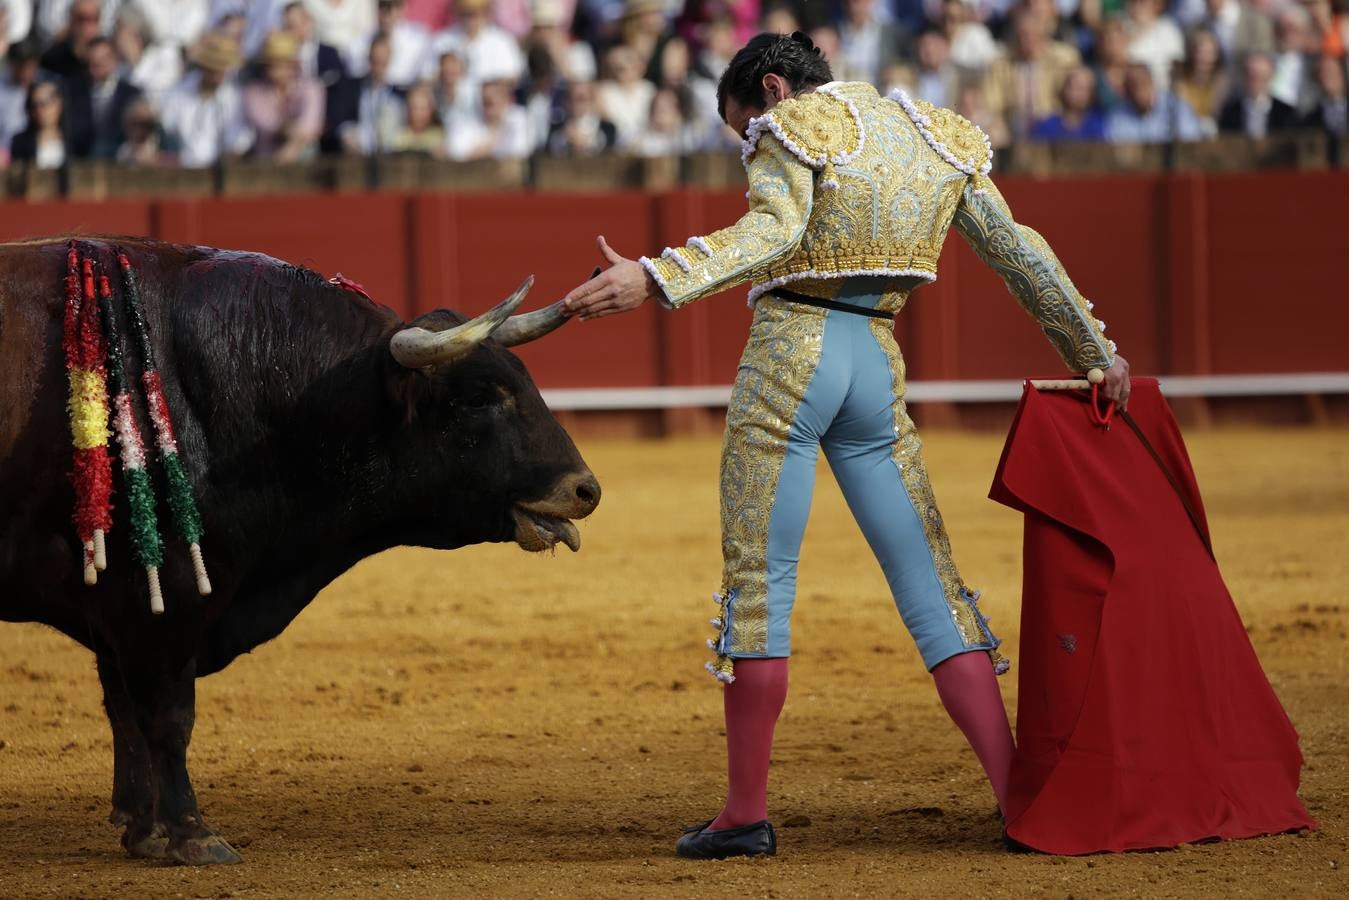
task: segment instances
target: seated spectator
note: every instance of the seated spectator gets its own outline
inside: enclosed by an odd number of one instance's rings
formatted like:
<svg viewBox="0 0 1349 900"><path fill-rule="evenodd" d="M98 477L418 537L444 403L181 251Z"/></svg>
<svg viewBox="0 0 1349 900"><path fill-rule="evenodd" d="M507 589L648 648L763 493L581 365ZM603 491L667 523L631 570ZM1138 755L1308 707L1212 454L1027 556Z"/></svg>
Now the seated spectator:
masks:
<svg viewBox="0 0 1349 900"><path fill-rule="evenodd" d="M464 62L465 73L472 90L476 90L486 81L518 82L525 74L525 61L518 42L512 35L490 22L490 0L456 0L455 8L457 20L454 27L436 37L432 48L438 56L450 51L456 52Z"/></svg>
<svg viewBox="0 0 1349 900"><path fill-rule="evenodd" d="M27 126L14 136L11 143L10 154L12 162L27 162L39 169L59 169L65 166L70 157L63 121L63 102L61 94L55 83L50 81L36 81L29 88L26 105Z"/></svg>
<svg viewBox="0 0 1349 900"><path fill-rule="evenodd" d="M913 96L941 107L949 107L956 102L959 90L960 76L958 69L951 61L949 43L944 33L937 28L928 28L921 32L915 41L917 69L907 71L904 80L905 89Z"/></svg>
<svg viewBox="0 0 1349 900"><path fill-rule="evenodd" d="M593 50L587 42L574 39L566 28L564 4L561 0L536 0L532 5L532 26L524 43L526 51L537 46L543 48L551 55L556 70L564 81L590 81L595 79L597 66Z"/></svg>
<svg viewBox="0 0 1349 900"><path fill-rule="evenodd" d="M831 61L836 75L842 80L861 81L875 85L880 83L882 73L888 66L909 53L912 37L903 25L881 21L878 15L875 0L844 0L842 17L838 27L840 55Z"/></svg>
<svg viewBox="0 0 1349 900"><path fill-rule="evenodd" d="M1199 118L1205 138L1217 133L1217 115L1230 90L1230 81L1222 55L1221 46L1213 32L1201 27L1191 31L1187 38L1187 52L1185 61L1177 73L1174 86L1177 94L1189 104Z"/></svg>
<svg viewBox="0 0 1349 900"><path fill-rule="evenodd" d="M388 149L403 121L405 113L401 94L386 80L391 53L389 36L379 32L371 41L367 52L366 71L356 90L355 118L342 124L339 128L343 147L348 152L368 155L382 153Z"/></svg>
<svg viewBox="0 0 1349 900"><path fill-rule="evenodd" d="M137 5L123 7L118 16L113 36L115 49L122 62L125 80L141 90L156 107L165 95L183 75L182 48L176 44L154 42L152 29Z"/></svg>
<svg viewBox="0 0 1349 900"><path fill-rule="evenodd" d="M1346 70L1344 61L1329 55L1323 55L1317 61L1317 82L1319 98L1315 106L1303 119L1303 127L1321 129L1342 139L1349 134L1349 99L1346 95Z"/></svg>
<svg viewBox="0 0 1349 900"><path fill-rule="evenodd" d="M666 0L625 0L622 15L617 24L617 44L627 47L633 52L639 72L649 80L655 81L659 55L665 43L672 35L668 13L670 5Z"/></svg>
<svg viewBox="0 0 1349 900"><path fill-rule="evenodd" d="M402 90L427 74L432 60L432 37L420 26L405 19L403 0L378 0L377 33L384 35L388 41L390 58L385 79L389 85ZM363 47L353 55L351 68L354 73L364 74L368 59L368 46L374 35L366 34Z"/></svg>
<svg viewBox="0 0 1349 900"><path fill-rule="evenodd" d="M972 8L962 0L942 0L941 7L940 25L948 40L952 62L962 69L981 72L1001 55L1001 50L986 26L976 19Z"/></svg>
<svg viewBox="0 0 1349 900"><path fill-rule="evenodd" d="M1100 141L1106 139L1105 119L1097 107L1095 77L1090 68L1079 66L1069 71L1060 91L1060 111L1038 120L1031 131L1030 137L1036 140L1051 142L1066 141Z"/></svg>
<svg viewBox="0 0 1349 900"><path fill-rule="evenodd" d="M1129 58L1130 62L1146 64L1150 67L1155 85L1163 91L1169 87L1172 67L1183 59L1185 50L1183 36L1176 24L1164 14L1164 0L1127 0L1127 28L1129 35Z"/></svg>
<svg viewBox="0 0 1349 900"><path fill-rule="evenodd" d="M560 122L555 124L548 138L548 153L557 156L588 156L608 152L617 145L617 130L614 124L601 116L598 108L596 84L592 82L572 82L567 88L565 116Z"/></svg>
<svg viewBox="0 0 1349 900"><path fill-rule="evenodd" d="M674 88L664 87L658 89L652 100L648 126L640 135L635 148L637 153L646 157L681 156L701 149L697 132L689 123L691 117L687 95Z"/></svg>
<svg viewBox="0 0 1349 900"><path fill-rule="evenodd" d="M449 49L439 57L438 76L434 84L434 94L439 115L446 128L452 128L454 122L463 117L474 118L478 115L479 99L465 76L463 60L458 51Z"/></svg>
<svg viewBox="0 0 1349 900"><path fill-rule="evenodd" d="M1130 65L1125 77L1124 90L1125 105L1107 114L1106 137L1113 143L1139 144L1197 140L1202 136L1198 119L1187 103L1170 90L1158 88L1154 80L1150 66L1140 63Z"/></svg>
<svg viewBox="0 0 1349 900"><path fill-rule="evenodd" d="M790 34L802 29L802 24L790 4L778 1L762 4L758 31L776 34Z"/></svg>
<svg viewBox="0 0 1349 900"><path fill-rule="evenodd" d="M1220 132L1235 134L1243 133L1251 138L1261 139L1273 132L1295 127L1299 122L1295 108L1271 95L1270 88L1273 66L1269 57L1259 54L1246 57L1242 69L1242 86L1239 94L1232 97L1222 108L1217 122Z"/></svg>
<svg viewBox="0 0 1349 900"><path fill-rule="evenodd" d="M1270 95L1304 114L1310 109L1316 98L1314 83L1315 62L1319 41L1312 30L1310 17L1304 7L1290 6L1280 10L1275 20L1276 51L1271 58L1273 67L1270 86Z"/></svg>
<svg viewBox="0 0 1349 900"><path fill-rule="evenodd" d="M484 83L481 90L481 118L458 122L448 136L448 156L458 161L487 159L515 159L527 157L531 151L528 118L523 108L513 101L512 83L502 80Z"/></svg>
<svg viewBox="0 0 1349 900"><path fill-rule="evenodd" d="M607 79L599 83L597 97L602 115L617 127L620 146L625 147L634 143L647 124L651 102L656 90L654 85L642 77L637 57L630 48L620 45L612 48L606 56Z"/></svg>
<svg viewBox="0 0 1349 900"><path fill-rule="evenodd" d="M122 128L123 141L116 154L116 159L120 164L138 166L158 166L164 162L158 119L149 100L143 96L131 102L125 111Z"/></svg>
<svg viewBox="0 0 1349 900"><path fill-rule="evenodd" d="M420 81L407 90L404 99L406 114L405 121L394 134L389 146L391 151L438 157L445 156L446 134L436 109L434 94L430 85Z"/></svg>
<svg viewBox="0 0 1349 900"><path fill-rule="evenodd" d="M715 80L704 76L693 68L692 52L687 42L681 38L671 38L662 49L658 68L659 86L673 88L686 97L686 108L689 127L696 138L700 149L705 148L718 137L724 124L717 113L717 84Z"/></svg>
<svg viewBox="0 0 1349 900"><path fill-rule="evenodd" d="M246 121L255 134L253 153L259 157L287 163L310 159L316 154L324 122L324 93L322 85L317 79L301 75L297 40L289 32L277 31L267 36L260 58L261 76L245 86L243 101Z"/></svg>
<svg viewBox="0 0 1349 900"><path fill-rule="evenodd" d="M522 104L528 116L531 153L543 149L553 124L564 115L563 86L555 67L554 58L545 47L533 46L527 52L528 77L523 89Z"/></svg>
<svg viewBox="0 0 1349 900"><path fill-rule="evenodd" d="M189 55L193 69L165 96L160 117L166 148L175 153L181 166L196 168L210 166L226 158L241 156L250 148L253 138L244 117L241 94L232 77L242 60L238 42L227 35L213 32L205 35Z"/></svg>
<svg viewBox="0 0 1349 900"><path fill-rule="evenodd" d="M1128 34L1123 19L1113 16L1102 23L1095 50L1096 61L1093 69L1097 86L1097 105L1108 114L1112 111L1125 106L1125 80L1129 68L1128 51Z"/></svg>
<svg viewBox="0 0 1349 900"><path fill-rule="evenodd" d="M302 1L292 0L283 7L281 19L281 30L293 37L298 45L298 56L301 76L317 80L324 88L324 124L319 146L321 152L331 153L339 151L341 146L338 131L341 124L356 117L355 83L348 77L346 64L342 52L336 47L317 39L314 19Z"/></svg>
<svg viewBox="0 0 1349 900"><path fill-rule="evenodd" d="M0 74L0 166L8 159L12 138L27 127L27 111L29 90L38 77L40 50L36 39L31 37L10 45L5 57L6 67Z"/></svg>
<svg viewBox="0 0 1349 900"><path fill-rule="evenodd" d="M996 151L1007 147L1010 142L1010 135L1003 118L987 108L984 101L984 92L979 81L972 78L961 83L954 109L962 116L983 130L988 135L991 147Z"/></svg>
<svg viewBox="0 0 1349 900"><path fill-rule="evenodd" d="M99 0L74 0L69 4L67 22L61 39L49 47L41 58L42 68L63 78L73 78L84 70L86 52L89 44L101 34L101 5Z"/></svg>
<svg viewBox="0 0 1349 900"><path fill-rule="evenodd" d="M1022 8L1012 18L1013 35L1009 55L993 62L988 68L984 84L986 102L990 110L1004 118L1013 137L1026 137L1036 120L1048 116L1056 110L1058 94L1067 73L1081 62L1077 50L1063 43L1049 40L1042 23L1032 11Z"/></svg>
<svg viewBox="0 0 1349 900"><path fill-rule="evenodd" d="M1224 58L1229 61L1236 61L1251 53L1273 53L1275 49L1272 23L1268 16L1253 4L1239 0L1204 0L1204 13L1191 24L1212 31L1217 39Z"/></svg>
<svg viewBox="0 0 1349 900"><path fill-rule="evenodd" d="M141 95L141 91L120 76L118 60L111 41L100 35L85 47L86 70L68 80L65 92L67 144L76 158L113 159L122 142L122 123L127 106Z"/></svg>

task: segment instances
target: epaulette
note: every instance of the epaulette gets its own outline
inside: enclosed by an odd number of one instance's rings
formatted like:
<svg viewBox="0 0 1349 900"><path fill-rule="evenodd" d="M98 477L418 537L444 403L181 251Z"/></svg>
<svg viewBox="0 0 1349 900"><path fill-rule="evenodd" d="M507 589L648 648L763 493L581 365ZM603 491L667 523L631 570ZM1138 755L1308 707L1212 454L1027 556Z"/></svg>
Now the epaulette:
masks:
<svg viewBox="0 0 1349 900"><path fill-rule="evenodd" d="M992 166L992 150L989 138L978 126L951 110L921 100L915 101L902 90L896 90L888 96L899 103L916 126L926 141L940 156L957 169L971 176L987 176Z"/></svg>
<svg viewBox="0 0 1349 900"><path fill-rule="evenodd" d="M830 85L825 85L808 94L782 101L769 112L750 121L742 153L742 161L748 166L762 134L768 132L778 139L786 149L807 165L821 172L821 188L837 187L832 167L850 162L862 152L866 136L860 115L854 103Z"/></svg>

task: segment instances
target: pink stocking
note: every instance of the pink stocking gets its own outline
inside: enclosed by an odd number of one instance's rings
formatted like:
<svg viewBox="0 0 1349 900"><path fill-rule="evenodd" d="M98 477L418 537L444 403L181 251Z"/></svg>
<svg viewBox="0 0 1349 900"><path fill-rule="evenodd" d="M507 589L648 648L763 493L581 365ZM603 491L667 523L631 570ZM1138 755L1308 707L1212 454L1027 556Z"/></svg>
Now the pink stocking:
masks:
<svg viewBox="0 0 1349 900"><path fill-rule="evenodd" d="M770 658L766 659L736 659L734 670L735 680L724 688L724 708L728 763L728 792L725 808L709 828L717 830L755 823L767 817L766 802L767 782L774 728L785 701L788 685L788 658Z"/></svg>
<svg viewBox="0 0 1349 900"><path fill-rule="evenodd" d="M940 663L932 671L939 697L952 719L965 735L986 773L996 797L1000 810L1006 811L1007 788L1014 749L1010 728L991 662L987 654L981 650L959 654Z"/></svg>

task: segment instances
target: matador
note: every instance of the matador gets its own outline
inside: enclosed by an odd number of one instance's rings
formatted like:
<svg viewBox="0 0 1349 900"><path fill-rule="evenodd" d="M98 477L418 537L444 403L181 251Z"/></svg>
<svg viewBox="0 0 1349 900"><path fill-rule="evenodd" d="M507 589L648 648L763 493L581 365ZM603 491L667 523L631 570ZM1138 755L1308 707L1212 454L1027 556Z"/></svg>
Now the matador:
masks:
<svg viewBox="0 0 1349 900"><path fill-rule="evenodd" d="M773 728L784 700L797 567L821 447L852 512L883 569L898 610L956 723L970 740L1002 804L1013 747L994 674L1008 667L977 598L959 574L922 458L920 440L905 407L905 364L893 333L893 319L915 287L936 280L939 252L952 225L1002 278L1072 371L1105 370L1107 397L1127 400L1127 366L1043 237L1015 220L989 175L993 154L984 132L954 112L897 93L884 98L869 84L833 82L826 61L806 36L760 35L736 55L718 87L722 118L742 135L750 209L737 223L651 257L627 260L599 241L613 267L568 295L565 306L583 319L631 309L649 297L674 310L747 281L755 314L728 408L721 462L720 501L724 567L709 670L724 683L730 782L727 804L717 818L687 830L677 845L681 855L703 858L776 852L776 837L766 817L766 780Z"/></svg>

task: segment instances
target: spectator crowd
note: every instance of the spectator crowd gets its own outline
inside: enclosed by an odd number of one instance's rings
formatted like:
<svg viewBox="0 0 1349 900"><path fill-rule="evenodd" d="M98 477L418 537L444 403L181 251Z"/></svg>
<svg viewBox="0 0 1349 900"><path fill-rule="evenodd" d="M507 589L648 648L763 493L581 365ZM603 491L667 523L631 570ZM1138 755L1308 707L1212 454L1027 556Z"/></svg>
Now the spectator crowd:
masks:
<svg viewBox="0 0 1349 900"><path fill-rule="evenodd" d="M734 147L737 139L716 117L715 81L738 47L757 31L807 31L843 80L861 80L954 108L986 129L996 148L1017 141L1105 141L1131 143L1199 140L1222 132L1261 137L1286 129L1315 127L1342 138L1348 129L1346 0L745 0L80 0L0 0L0 167L17 161L55 169L74 159L117 160L128 164L203 167L241 156L289 163L327 154L413 153L457 160L619 152L657 156Z"/></svg>

